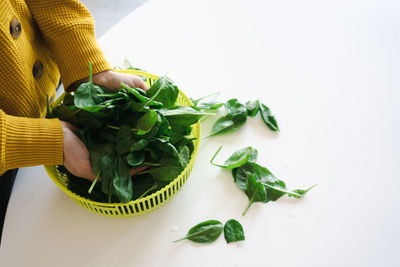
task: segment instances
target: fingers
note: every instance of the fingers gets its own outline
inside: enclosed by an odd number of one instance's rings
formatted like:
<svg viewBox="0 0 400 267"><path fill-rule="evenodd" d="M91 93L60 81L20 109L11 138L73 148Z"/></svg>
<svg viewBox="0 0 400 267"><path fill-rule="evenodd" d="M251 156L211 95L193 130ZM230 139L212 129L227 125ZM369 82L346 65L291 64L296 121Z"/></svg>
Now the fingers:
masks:
<svg viewBox="0 0 400 267"><path fill-rule="evenodd" d="M148 89L148 88L146 84L140 77L132 75L128 75L127 74L126 79L124 82L131 87L139 88L144 90L147 91Z"/></svg>

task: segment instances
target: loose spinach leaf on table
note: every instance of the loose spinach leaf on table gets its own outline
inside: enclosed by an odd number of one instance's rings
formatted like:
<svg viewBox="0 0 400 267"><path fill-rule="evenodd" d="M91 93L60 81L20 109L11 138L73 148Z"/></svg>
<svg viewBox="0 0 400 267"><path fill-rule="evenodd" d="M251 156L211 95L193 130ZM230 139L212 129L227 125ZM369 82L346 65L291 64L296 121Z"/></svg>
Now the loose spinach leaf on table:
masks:
<svg viewBox="0 0 400 267"><path fill-rule="evenodd" d="M243 192L245 192L249 199L248 205L242 215L244 215L253 202L264 202L275 201L286 194L291 197L300 198L304 197L307 192L315 186L315 185L307 189L298 189L291 191L286 188L286 184L281 180L277 178L266 168L256 163L258 153L256 149L249 147L236 151L227 159L223 165L214 164L213 161L215 157L222 147L220 147L210 161L210 163L216 166L232 170L234 181Z"/></svg>
<svg viewBox="0 0 400 267"><path fill-rule="evenodd" d="M251 205L255 202L262 202L266 203L268 201L268 197L266 189L260 181L255 178L257 177L253 174L249 174L247 175L246 184L246 188L245 192L249 199L248 205L242 214L243 215L245 215Z"/></svg>
<svg viewBox="0 0 400 267"><path fill-rule="evenodd" d="M255 162L257 159L258 151L255 149L251 147L247 147L243 149L239 150L235 152L225 161L224 165L215 164L213 161L219 152L222 148L222 146L220 146L220 147L214 155L210 161L212 165L231 170L232 169L237 168L242 166L248 162Z"/></svg>
<svg viewBox="0 0 400 267"><path fill-rule="evenodd" d="M253 117L255 117L258 113L260 109L259 104L259 100L254 100L256 101L249 101L245 104L248 114L248 116Z"/></svg>
<svg viewBox="0 0 400 267"><path fill-rule="evenodd" d="M180 239L174 241L174 242L178 242L187 239L197 243L205 243L203 244L211 243L218 239L223 230L223 226L221 222L216 220L209 220L204 222L203 222L196 225L189 230L186 236Z"/></svg>
<svg viewBox="0 0 400 267"><path fill-rule="evenodd" d="M271 113L270 109L265 105L261 103L259 103L260 114L261 114L262 119L269 129L270 128L272 131L279 132L279 128L277 124L277 122L275 118Z"/></svg>
<svg viewBox="0 0 400 267"><path fill-rule="evenodd" d="M227 243L235 242L245 240L245 238L243 229L242 225L236 220L232 219L226 222L224 226L224 236Z"/></svg>
<svg viewBox="0 0 400 267"><path fill-rule="evenodd" d="M232 99L227 101L224 106L227 112L227 114L216 121L213 126L211 133L207 137L226 134L233 132L237 130L243 126L247 120L247 109L243 104L239 103L237 99Z"/></svg>

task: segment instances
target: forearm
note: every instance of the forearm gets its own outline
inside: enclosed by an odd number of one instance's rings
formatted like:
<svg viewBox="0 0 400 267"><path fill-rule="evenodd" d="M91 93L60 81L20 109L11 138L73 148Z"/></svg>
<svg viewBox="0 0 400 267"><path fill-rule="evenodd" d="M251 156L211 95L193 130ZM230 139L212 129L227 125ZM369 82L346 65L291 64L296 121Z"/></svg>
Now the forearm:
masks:
<svg viewBox="0 0 400 267"><path fill-rule="evenodd" d="M3 173L9 169L30 166L52 164L63 164L63 131L59 119L37 119L17 117L8 115L0 110L0 173Z"/></svg>

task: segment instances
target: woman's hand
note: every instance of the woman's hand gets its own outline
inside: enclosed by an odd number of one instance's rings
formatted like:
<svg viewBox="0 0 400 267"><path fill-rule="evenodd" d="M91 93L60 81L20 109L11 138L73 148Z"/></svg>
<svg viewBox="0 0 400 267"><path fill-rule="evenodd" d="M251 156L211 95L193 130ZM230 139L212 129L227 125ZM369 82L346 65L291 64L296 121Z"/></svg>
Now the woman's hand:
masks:
<svg viewBox="0 0 400 267"><path fill-rule="evenodd" d="M61 120L61 122L63 129L64 138L63 145L64 165L70 173L78 177L87 178L85 179L94 180L95 176L91 167L89 151L82 141L80 140L76 134L77 130L76 127L69 123Z"/></svg>
<svg viewBox="0 0 400 267"><path fill-rule="evenodd" d="M95 84L103 86L107 88L112 91L116 91L122 88L121 87L120 85L122 81L124 83L131 87L140 88L146 91L148 90L147 86L143 80L139 77L138 76L120 73L108 70L108 71L101 72L93 75L93 81Z"/></svg>
<svg viewBox="0 0 400 267"><path fill-rule="evenodd" d="M117 91L122 88L120 87L121 81L131 87L140 88L147 91L147 86L143 80L139 77L135 75L132 75L120 73L109 70L94 74L92 78L93 79L93 83L99 85L103 86L112 91ZM75 91L81 83L89 82L89 77L76 81L68 87L66 91Z"/></svg>
<svg viewBox="0 0 400 267"><path fill-rule="evenodd" d="M70 173L78 177L85 178L92 181L95 179L95 175L92 169L90 161L90 156L89 152L87 148L78 136L76 135L77 131L76 127L69 123L61 120L62 128L63 126L64 140L63 145L64 165ZM148 168L148 166L144 166L133 169L130 169L130 175L132 176Z"/></svg>

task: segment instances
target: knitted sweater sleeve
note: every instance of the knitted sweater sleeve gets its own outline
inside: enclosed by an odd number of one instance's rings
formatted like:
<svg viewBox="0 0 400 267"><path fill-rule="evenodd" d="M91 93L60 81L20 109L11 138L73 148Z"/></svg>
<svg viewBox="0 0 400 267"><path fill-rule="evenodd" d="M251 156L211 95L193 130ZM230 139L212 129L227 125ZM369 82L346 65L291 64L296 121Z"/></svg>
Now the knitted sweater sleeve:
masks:
<svg viewBox="0 0 400 267"><path fill-rule="evenodd" d="M53 55L58 65L64 88L68 88L73 82L88 77L88 67L89 61L93 63L93 73L97 73L103 71L111 69L111 68L97 42L94 33L94 20L87 8L83 4L76 0L25 0L28 6L43 35L45 40L48 44Z"/></svg>
<svg viewBox="0 0 400 267"><path fill-rule="evenodd" d="M10 169L21 167L31 166L45 164L63 164L63 132L61 124L58 119L27 118L7 115L0 109L0 131L1 135L0 142L0 174Z"/></svg>

